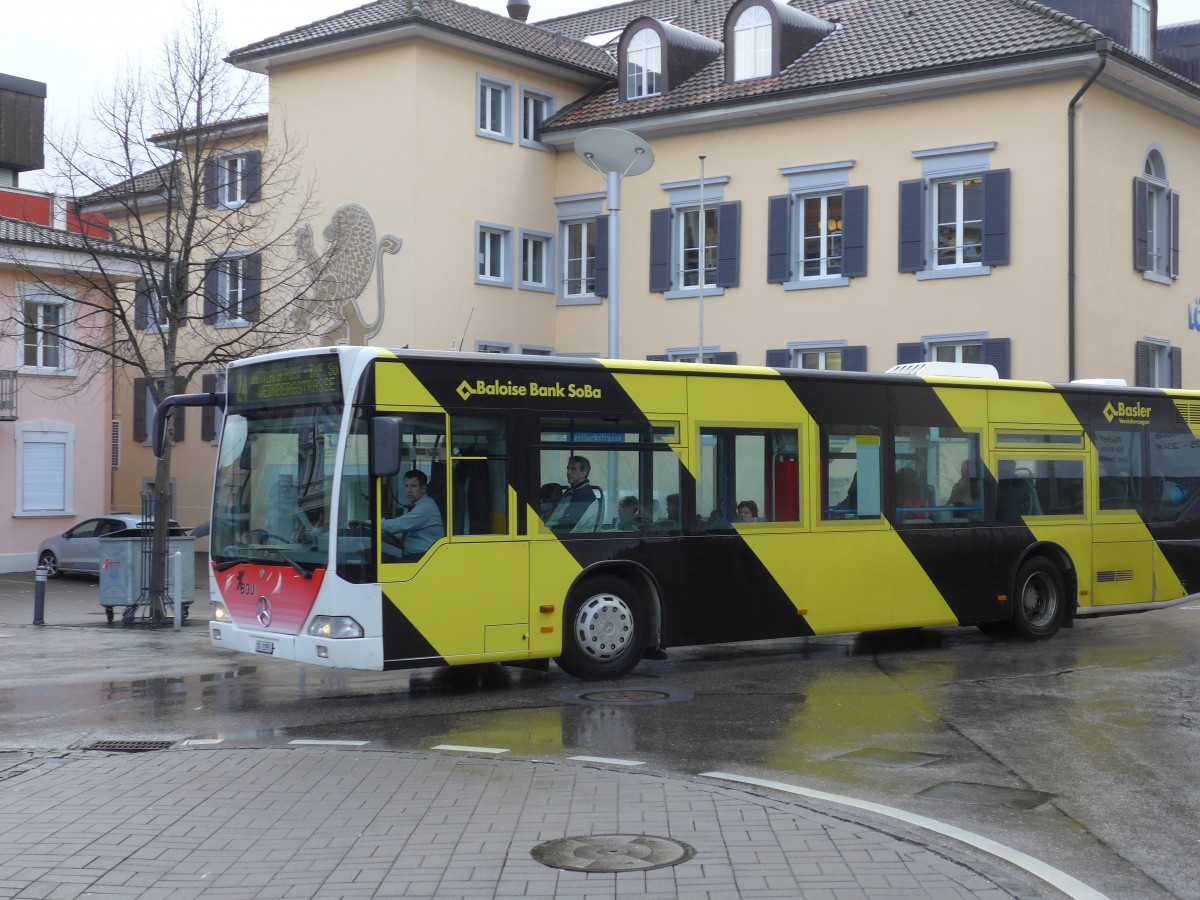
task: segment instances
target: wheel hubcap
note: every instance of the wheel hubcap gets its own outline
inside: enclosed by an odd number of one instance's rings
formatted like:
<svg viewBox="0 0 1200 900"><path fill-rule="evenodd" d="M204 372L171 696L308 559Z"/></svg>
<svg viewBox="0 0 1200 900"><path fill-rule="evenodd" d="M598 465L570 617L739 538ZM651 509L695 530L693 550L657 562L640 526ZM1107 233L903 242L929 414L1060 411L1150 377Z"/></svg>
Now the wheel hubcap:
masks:
<svg viewBox="0 0 1200 900"><path fill-rule="evenodd" d="M632 611L627 603L620 597L608 593L592 596L582 604L575 622L575 632L578 645L589 656L598 660L611 660L623 654L631 643L634 633L634 623Z"/></svg>
<svg viewBox="0 0 1200 900"><path fill-rule="evenodd" d="M1039 573L1031 576L1025 583L1021 598L1021 602L1028 622L1036 628L1046 627L1052 622L1058 607L1058 591L1051 578L1044 574Z"/></svg>

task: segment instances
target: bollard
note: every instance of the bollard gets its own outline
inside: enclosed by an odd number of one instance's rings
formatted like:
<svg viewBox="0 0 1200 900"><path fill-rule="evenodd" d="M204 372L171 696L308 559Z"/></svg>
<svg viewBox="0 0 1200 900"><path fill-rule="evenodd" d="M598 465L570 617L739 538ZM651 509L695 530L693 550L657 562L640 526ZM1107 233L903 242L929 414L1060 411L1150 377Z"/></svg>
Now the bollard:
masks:
<svg viewBox="0 0 1200 900"><path fill-rule="evenodd" d="M182 552L176 551L173 557L173 575L174 615L173 630L180 631L182 624L183 588L182 563Z"/></svg>
<svg viewBox="0 0 1200 900"><path fill-rule="evenodd" d="M33 625L44 625L44 616L45 588L48 572L47 568L43 566L38 566L35 571L34 614Z"/></svg>

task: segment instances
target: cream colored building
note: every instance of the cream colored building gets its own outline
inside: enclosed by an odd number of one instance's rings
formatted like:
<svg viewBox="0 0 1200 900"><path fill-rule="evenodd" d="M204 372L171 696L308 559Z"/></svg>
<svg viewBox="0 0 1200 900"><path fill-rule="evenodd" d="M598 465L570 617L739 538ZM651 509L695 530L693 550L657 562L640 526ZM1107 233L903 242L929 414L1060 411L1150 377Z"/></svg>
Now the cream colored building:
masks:
<svg viewBox="0 0 1200 900"><path fill-rule="evenodd" d="M610 345L605 280L605 180L571 151L589 128L616 127L636 133L654 152L653 167L620 185L618 350L621 356L695 359L702 332L705 356L727 361L883 370L900 361L947 359L993 362L1004 376L1037 379L1112 377L1151 384L1199 387L1195 324L1200 292L1200 213L1200 85L1155 62L1154 0L1061 1L1055 9L1024 0L949 0L937 3L795 0L645 0L530 25L449 0L371 4L239 49L230 61L270 76L272 132L282 123L305 144L304 165L318 181L322 217L348 202L364 207L380 229L404 240L400 254L381 259L387 287L385 317L371 343L513 352L605 355ZM698 219L702 162L707 288L700 316ZM1172 42L1186 65L1191 26L1177 26ZM326 338L359 337L348 327Z"/></svg>
<svg viewBox="0 0 1200 900"><path fill-rule="evenodd" d="M270 77L269 153L282 147L302 147L297 178L317 185L308 235L264 251L263 266L302 253L314 282L300 293L309 341L546 354L663 358L725 362L881 371L901 361L950 360L993 363L1003 376L1023 379L1122 378L1131 383L1200 388L1200 91L1200 25L1156 30L1156 0L1059 0L1054 8L1028 0L793 0L643 0L532 24L450 0L384 0L240 48L228 61ZM596 127L635 133L654 154L651 169L621 180L617 265L608 245L606 178L574 151ZM189 526L205 518L215 420L188 409L184 442L176 447L177 516ZM113 498L130 498L153 471L132 392L114 408L133 440ZM619 327L610 335L609 270L617 272ZM306 210L284 206L280 219L301 219ZM219 385L214 370L190 390Z"/></svg>

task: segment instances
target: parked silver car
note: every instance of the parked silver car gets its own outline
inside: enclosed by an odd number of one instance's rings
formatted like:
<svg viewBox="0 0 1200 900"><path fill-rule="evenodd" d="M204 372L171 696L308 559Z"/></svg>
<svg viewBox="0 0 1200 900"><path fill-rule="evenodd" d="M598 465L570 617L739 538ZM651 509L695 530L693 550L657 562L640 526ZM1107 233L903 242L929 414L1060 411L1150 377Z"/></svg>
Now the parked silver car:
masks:
<svg viewBox="0 0 1200 900"><path fill-rule="evenodd" d="M110 515L86 519L59 535L47 539L40 544L37 557L37 565L46 568L48 577L53 578L71 572L99 574L102 555L100 537L141 537L145 532L146 525L141 516L115 513ZM188 530L172 519L169 526L171 536L187 535Z"/></svg>

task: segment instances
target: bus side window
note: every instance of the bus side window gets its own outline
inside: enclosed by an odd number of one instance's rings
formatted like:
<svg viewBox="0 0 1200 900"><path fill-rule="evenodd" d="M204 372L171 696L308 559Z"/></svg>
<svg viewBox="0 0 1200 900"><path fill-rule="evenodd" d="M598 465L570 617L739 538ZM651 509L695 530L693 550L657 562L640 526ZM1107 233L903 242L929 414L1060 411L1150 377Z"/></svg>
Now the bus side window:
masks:
<svg viewBox="0 0 1200 900"><path fill-rule="evenodd" d="M876 426L832 425L821 428L821 519L827 520L879 519L881 510L881 432Z"/></svg>
<svg viewBox="0 0 1200 900"><path fill-rule="evenodd" d="M697 486L697 526L699 530L731 530L735 524L799 520L798 437L796 431L783 429L751 429L707 428L701 430L701 476Z"/></svg>
<svg viewBox="0 0 1200 900"><path fill-rule="evenodd" d="M452 535L503 535L509 533L508 486L509 482L508 461L507 424L503 417L454 415L451 419L451 475L453 519Z"/></svg>

